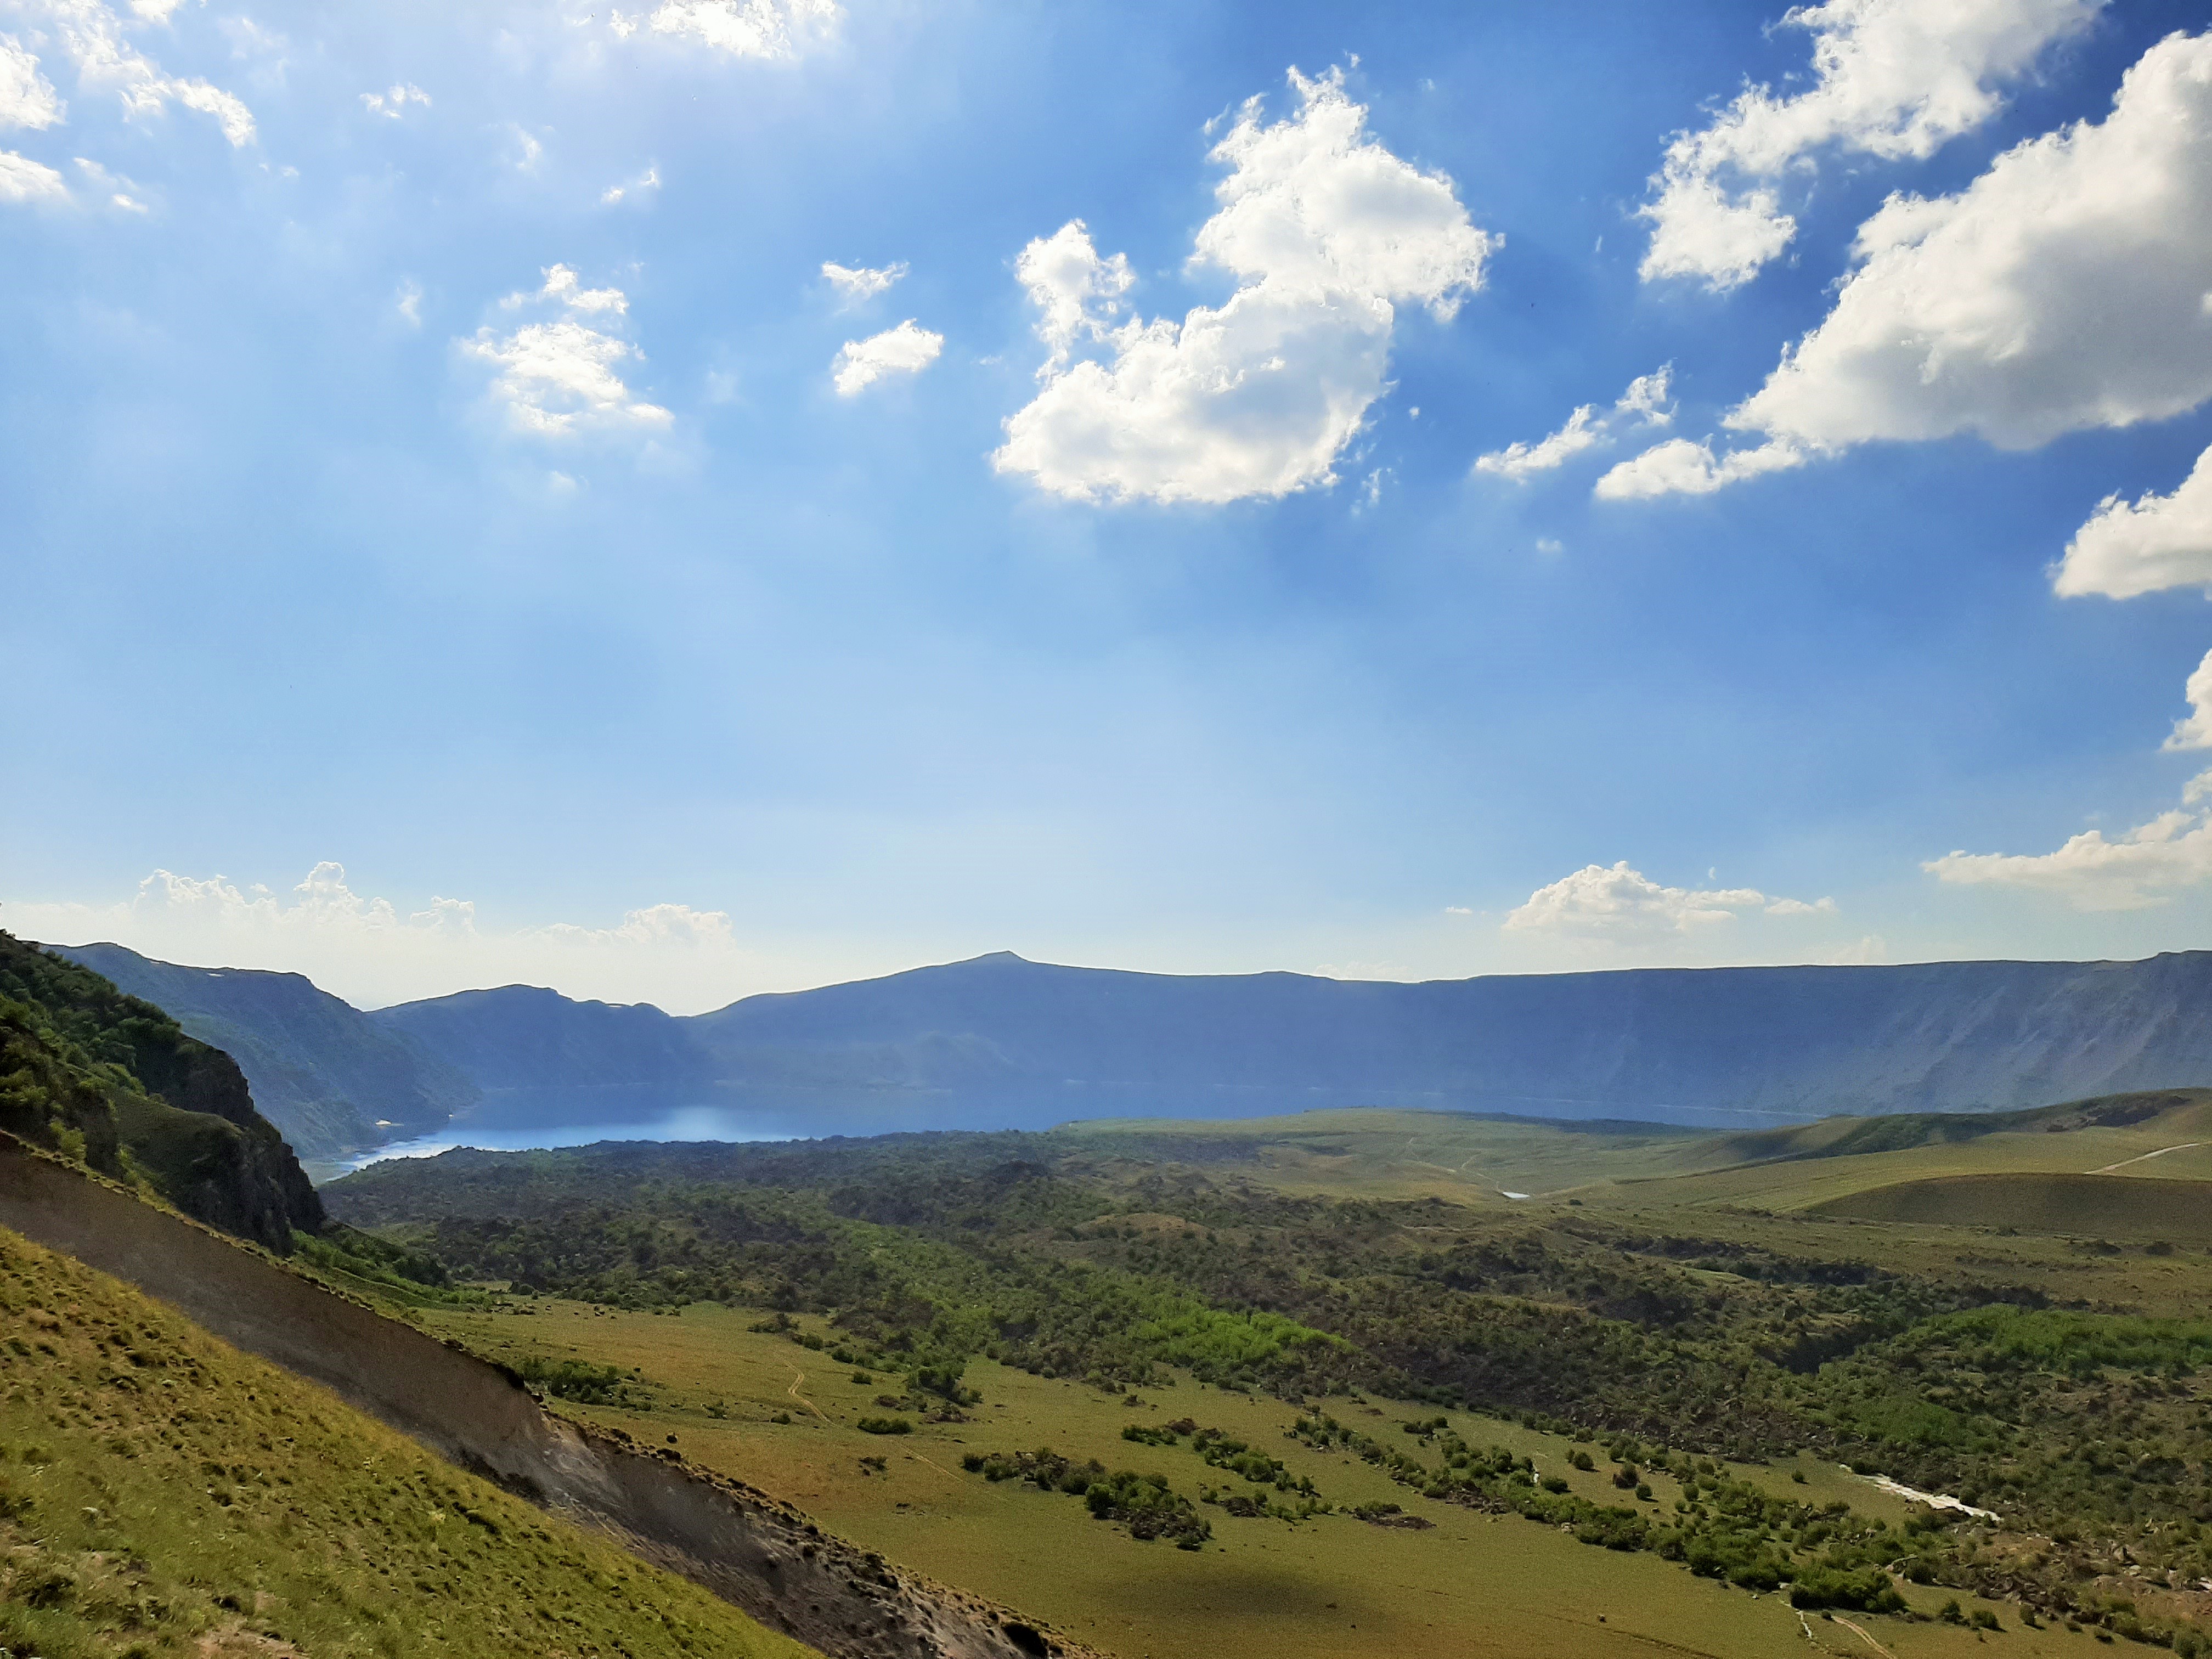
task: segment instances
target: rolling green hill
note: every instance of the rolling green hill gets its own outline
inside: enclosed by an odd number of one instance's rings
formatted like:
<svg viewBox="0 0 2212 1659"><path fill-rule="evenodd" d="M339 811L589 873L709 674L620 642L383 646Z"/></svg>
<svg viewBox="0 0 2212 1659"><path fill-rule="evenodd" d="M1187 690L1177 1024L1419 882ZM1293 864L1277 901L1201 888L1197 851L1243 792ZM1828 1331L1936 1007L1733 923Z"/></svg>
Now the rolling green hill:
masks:
<svg viewBox="0 0 2212 1659"><path fill-rule="evenodd" d="M1611 1170L1573 1192L1589 1206L1750 1206L1782 1212L1814 1211L1879 1188L1930 1180L1993 1176L2106 1176L2136 1184L2156 1179L2212 1182L2212 1091L2174 1090L2106 1097L2014 1113L1833 1119L1788 1130L1718 1137L1682 1146L1669 1167L1627 1176ZM2114 1187L2117 1224L2127 1237L2148 1237L2126 1222L2127 1190Z"/></svg>
<svg viewBox="0 0 2212 1659"><path fill-rule="evenodd" d="M2093 1238L2145 1239L2201 1246L2212 1243L2212 1182L2110 1174L2015 1172L1939 1176L1875 1188L1810 1206L1813 1214L1885 1222L1995 1228Z"/></svg>

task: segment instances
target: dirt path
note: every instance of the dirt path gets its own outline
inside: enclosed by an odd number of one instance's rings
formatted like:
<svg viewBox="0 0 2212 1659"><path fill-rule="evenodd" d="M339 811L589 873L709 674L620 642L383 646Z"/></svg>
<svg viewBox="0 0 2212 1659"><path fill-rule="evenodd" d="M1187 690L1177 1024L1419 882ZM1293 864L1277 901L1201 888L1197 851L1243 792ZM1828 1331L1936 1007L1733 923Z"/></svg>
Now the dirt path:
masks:
<svg viewBox="0 0 2212 1659"><path fill-rule="evenodd" d="M1895 1659L1895 1656L1867 1632L1864 1628L1838 1614L1831 1613L1832 1621L1852 1632L1887 1659Z"/></svg>
<svg viewBox="0 0 2212 1659"><path fill-rule="evenodd" d="M794 1382L787 1391L791 1398L807 1407L825 1425L830 1425L830 1420L812 1401L799 1392L806 1378L804 1371L794 1369Z"/></svg>
<svg viewBox="0 0 2212 1659"><path fill-rule="evenodd" d="M2110 1173L2129 1166L2177 1151L2191 1149L2210 1144L2199 1142L2178 1144L2117 1162L2084 1173L2095 1174Z"/></svg>

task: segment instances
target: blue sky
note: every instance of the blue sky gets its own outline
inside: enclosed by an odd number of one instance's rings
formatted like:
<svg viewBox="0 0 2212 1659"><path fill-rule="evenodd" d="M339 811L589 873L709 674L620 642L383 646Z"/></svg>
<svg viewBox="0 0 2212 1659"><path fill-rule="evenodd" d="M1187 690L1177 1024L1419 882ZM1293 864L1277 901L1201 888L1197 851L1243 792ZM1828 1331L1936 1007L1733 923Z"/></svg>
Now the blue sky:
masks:
<svg viewBox="0 0 2212 1659"><path fill-rule="evenodd" d="M916 6L818 0L358 9L13 0L0 7L0 641L18 689L0 842L0 926L57 941L110 937L178 959L297 968L368 1004L515 978L678 1008L989 951L1126 967L1420 977L1644 963L2139 955L2207 941L2212 830L2190 788L2212 744L2212 49L2195 8L2075 0L1838 0L1790 23L1771 6Z"/></svg>

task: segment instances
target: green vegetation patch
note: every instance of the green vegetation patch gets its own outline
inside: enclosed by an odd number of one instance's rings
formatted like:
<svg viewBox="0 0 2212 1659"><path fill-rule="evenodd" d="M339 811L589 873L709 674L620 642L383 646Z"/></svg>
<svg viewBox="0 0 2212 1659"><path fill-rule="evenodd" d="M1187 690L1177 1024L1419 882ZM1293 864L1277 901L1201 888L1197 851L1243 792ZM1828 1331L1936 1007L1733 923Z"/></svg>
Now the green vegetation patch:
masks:
<svg viewBox="0 0 2212 1659"><path fill-rule="evenodd" d="M1082 1497L1094 1518L1121 1524L1138 1540L1167 1539L1186 1551L1200 1549L1212 1536L1212 1527L1188 1498L1175 1492L1166 1477L1126 1471L1109 1472L1096 1459L1078 1462L1046 1448L1035 1452L972 1452L963 1455L963 1468L993 1482L1019 1479L1042 1490Z"/></svg>
<svg viewBox="0 0 2212 1659"><path fill-rule="evenodd" d="M1297 1194L1048 1135L955 1134L768 1146L608 1147L516 1155L460 1152L368 1170L325 1190L348 1221L439 1259L453 1275L646 1310L709 1300L769 1316L752 1322L871 1376L907 1379L873 1404L918 1421L963 1422L969 1396L928 1384L980 1357L1123 1398L1182 1374L1228 1390L1308 1404L1355 1396L1471 1411L1623 1446L1615 1501L1595 1504L1559 1471L1437 1467L1432 1415L1388 1471L1413 1489L1566 1528L1591 1543L1662 1554L1746 1584L1863 1571L1840 1520L1749 1508L1754 1496L1698 1487L1680 1515L1651 1498L1660 1457L1762 1462L1811 1455L1999 1512L2002 1526L1972 1522L1870 1543L1932 1583L2015 1596L2058 1613L2080 1601L2083 1583L2139 1571L2182 1583L2212 1576L2212 1404L2197 1376L2211 1349L2197 1325L2085 1309L2154 1282L2170 1294L2206 1277L2197 1258L2147 1252L2154 1281L2085 1255L2060 1309L2050 1245L2033 1261L1996 1240L1900 1250L1880 1230L1734 1212L1469 1209L1437 1200ZM1238 1474L1212 1494L1293 1510L1310 1500Z"/></svg>

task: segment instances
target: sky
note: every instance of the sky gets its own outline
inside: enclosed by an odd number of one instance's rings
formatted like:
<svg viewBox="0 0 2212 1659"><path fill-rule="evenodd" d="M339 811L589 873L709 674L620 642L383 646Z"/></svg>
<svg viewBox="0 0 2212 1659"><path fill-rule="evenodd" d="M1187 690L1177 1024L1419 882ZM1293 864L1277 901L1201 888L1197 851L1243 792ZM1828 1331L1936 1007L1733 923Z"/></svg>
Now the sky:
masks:
<svg viewBox="0 0 2212 1659"><path fill-rule="evenodd" d="M903 4L902 0L679 0L240 9L230 0L0 0L0 654L15 692L0 742L0 927L53 943L112 939L167 960L295 969L365 1006L515 980L678 1010L988 952L1176 973L1277 969L1392 979L1673 964L2140 957L2212 940L2212 38L2200 9L2148 0L1832 0L1823 5Z"/></svg>

